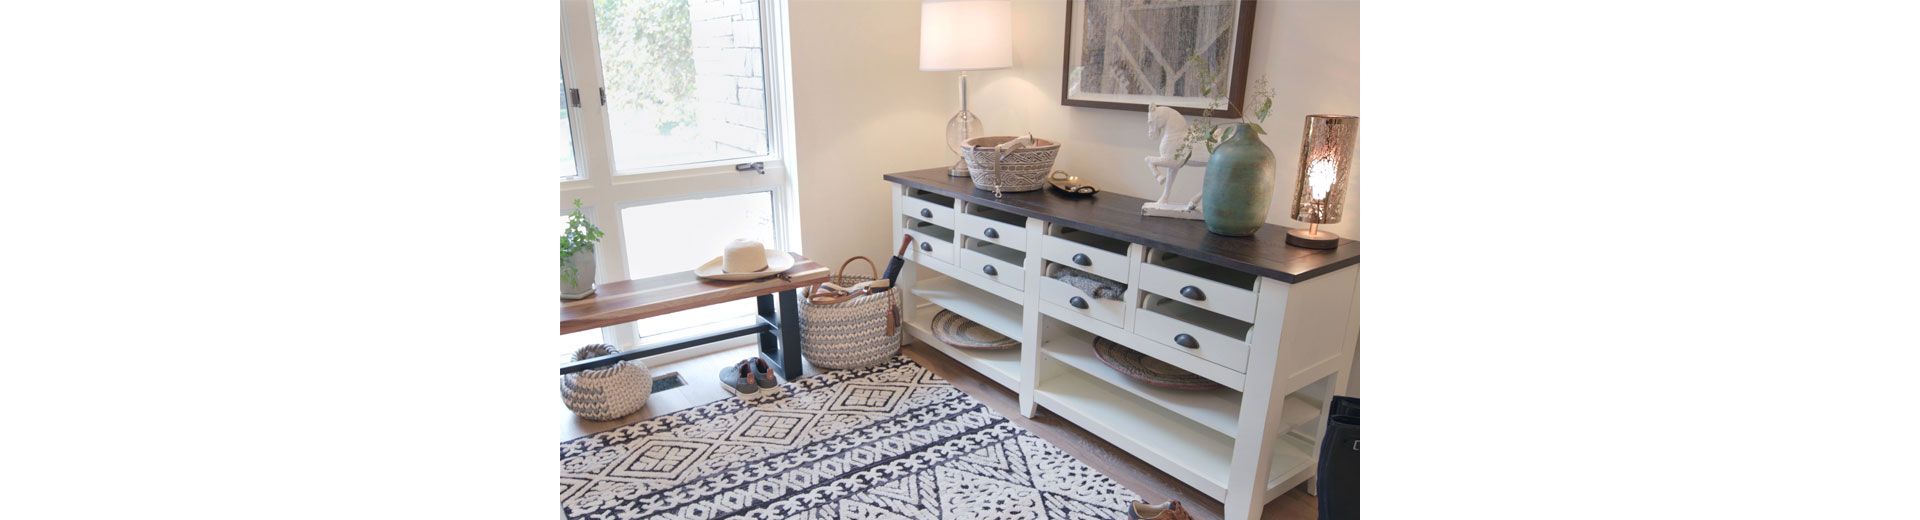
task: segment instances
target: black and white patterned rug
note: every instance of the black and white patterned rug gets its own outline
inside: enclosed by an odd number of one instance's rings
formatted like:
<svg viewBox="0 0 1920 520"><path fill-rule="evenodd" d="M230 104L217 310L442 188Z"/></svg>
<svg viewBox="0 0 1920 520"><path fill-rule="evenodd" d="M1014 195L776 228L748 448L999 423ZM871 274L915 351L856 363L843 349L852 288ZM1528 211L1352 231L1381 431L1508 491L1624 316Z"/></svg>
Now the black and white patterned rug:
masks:
<svg viewBox="0 0 1920 520"><path fill-rule="evenodd" d="M747 399L731 398L562 443L560 494L566 518L603 520L666 519L1124 519L1123 509L1136 495L1049 443L1015 425L907 358L900 357L881 366L809 376Z"/></svg>

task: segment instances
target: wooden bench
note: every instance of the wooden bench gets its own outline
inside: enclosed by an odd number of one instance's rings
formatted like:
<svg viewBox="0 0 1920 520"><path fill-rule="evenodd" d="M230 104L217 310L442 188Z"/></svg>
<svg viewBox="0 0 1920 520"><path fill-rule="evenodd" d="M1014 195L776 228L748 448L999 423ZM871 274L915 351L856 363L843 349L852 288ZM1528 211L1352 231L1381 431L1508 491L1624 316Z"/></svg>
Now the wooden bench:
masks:
<svg viewBox="0 0 1920 520"><path fill-rule="evenodd" d="M760 352L782 377L789 380L801 376L801 357L797 297L797 290L829 280L829 269L796 254L795 265L780 275L755 281L733 282L700 279L690 271L600 285L591 297L563 302L560 311L560 333L564 335L751 297L758 302L757 320L750 325L627 352L568 363L561 367L560 373L565 374L613 365L622 361L672 352L717 341L759 333Z"/></svg>

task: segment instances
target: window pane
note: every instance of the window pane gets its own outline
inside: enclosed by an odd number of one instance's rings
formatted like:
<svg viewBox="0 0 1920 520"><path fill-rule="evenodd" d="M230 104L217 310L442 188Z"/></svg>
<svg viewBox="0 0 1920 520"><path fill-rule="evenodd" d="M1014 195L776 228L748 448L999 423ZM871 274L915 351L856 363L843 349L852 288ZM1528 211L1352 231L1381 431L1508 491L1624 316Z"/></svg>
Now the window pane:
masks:
<svg viewBox="0 0 1920 520"><path fill-rule="evenodd" d="M563 146L559 170L559 176L563 178L573 178L578 176L578 171L575 160L572 128L568 109L569 103L568 89L563 79L560 91L560 108L559 112L560 120L559 128L561 136L560 142Z"/></svg>
<svg viewBox="0 0 1920 520"><path fill-rule="evenodd" d="M624 171L762 155L768 150L767 122L758 0L596 0L596 18L615 170Z"/></svg>
<svg viewBox="0 0 1920 520"><path fill-rule="evenodd" d="M663 203L627 208L621 211L629 273L635 279L691 270L720 254L727 243L736 238L750 239L775 248L771 191ZM753 300L742 300L636 321L642 338L754 314L756 310Z"/></svg>

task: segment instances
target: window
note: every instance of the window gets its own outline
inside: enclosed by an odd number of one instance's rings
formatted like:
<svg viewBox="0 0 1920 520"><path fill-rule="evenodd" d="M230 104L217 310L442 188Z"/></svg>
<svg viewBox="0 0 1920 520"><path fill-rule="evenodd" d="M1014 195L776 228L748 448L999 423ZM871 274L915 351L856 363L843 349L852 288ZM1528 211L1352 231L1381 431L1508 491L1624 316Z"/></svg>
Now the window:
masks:
<svg viewBox="0 0 1920 520"><path fill-rule="evenodd" d="M736 238L755 239L776 249L797 250L790 236L790 191L781 158L782 112L778 88L784 69L781 53L783 9L779 3L756 0L562 0L563 155L560 204L563 215L578 198L592 211L590 217L606 234L595 253L601 283L691 270L719 253L724 243ZM752 315L755 305L748 301L671 314L602 330L605 342L631 347ZM761 169L735 167L760 162Z"/></svg>
<svg viewBox="0 0 1920 520"><path fill-rule="evenodd" d="M764 68L762 64L760 9L758 1L648 0L596 0L595 7L598 46L615 172L622 173L644 172L668 166L747 158L766 154L768 141Z"/></svg>
<svg viewBox="0 0 1920 520"><path fill-rule="evenodd" d="M560 102L560 142L563 148L560 161L559 176L564 179L580 178L579 167L576 157L575 132L570 114L572 107L573 92L567 87L565 69L563 60L561 69Z"/></svg>
<svg viewBox="0 0 1920 520"><path fill-rule="evenodd" d="M769 191L628 207L620 212L631 254L627 258L629 276L640 278L684 271L710 260L730 241L736 238L756 240L764 244L775 244L772 197ZM641 337L650 337L708 323L754 314L756 309L752 300L741 300L636 322Z"/></svg>

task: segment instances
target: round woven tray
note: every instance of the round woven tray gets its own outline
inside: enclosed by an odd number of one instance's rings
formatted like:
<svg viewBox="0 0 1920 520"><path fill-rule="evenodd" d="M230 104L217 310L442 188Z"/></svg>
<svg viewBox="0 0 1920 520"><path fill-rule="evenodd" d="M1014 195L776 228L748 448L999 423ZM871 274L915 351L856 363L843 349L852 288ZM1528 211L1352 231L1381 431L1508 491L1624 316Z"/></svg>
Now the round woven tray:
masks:
<svg viewBox="0 0 1920 520"><path fill-rule="evenodd" d="M1166 388L1189 390L1209 390L1222 387L1217 383L1159 360L1127 348L1104 338L1096 337L1093 346L1096 356L1105 364L1123 374L1150 385Z"/></svg>
<svg viewBox="0 0 1920 520"><path fill-rule="evenodd" d="M981 350L1002 350L1016 348L1020 345L1018 341L1000 334L950 311L942 309L932 320L932 333L937 339L954 347Z"/></svg>

